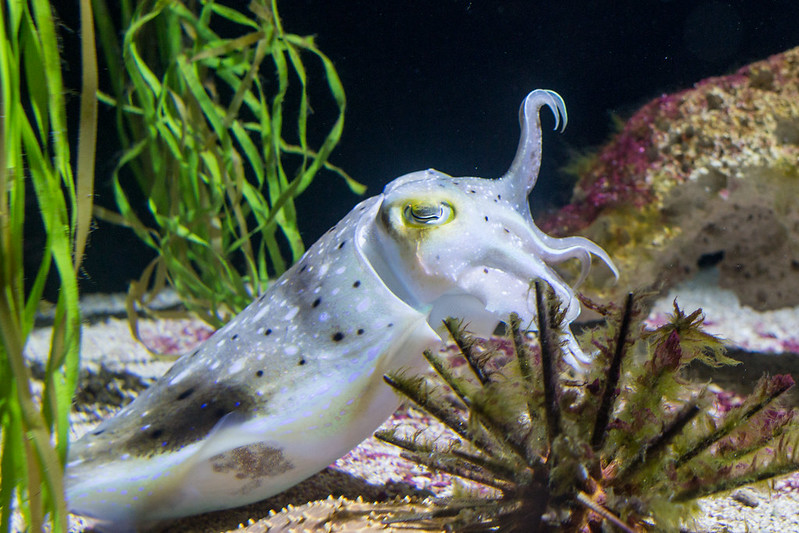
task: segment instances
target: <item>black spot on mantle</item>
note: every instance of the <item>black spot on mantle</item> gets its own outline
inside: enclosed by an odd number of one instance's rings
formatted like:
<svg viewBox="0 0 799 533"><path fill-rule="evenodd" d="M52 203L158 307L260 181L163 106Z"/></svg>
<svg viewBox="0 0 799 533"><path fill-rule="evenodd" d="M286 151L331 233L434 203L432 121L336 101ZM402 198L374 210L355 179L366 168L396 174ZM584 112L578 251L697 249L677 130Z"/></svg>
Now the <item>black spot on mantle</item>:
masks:
<svg viewBox="0 0 799 533"><path fill-rule="evenodd" d="M184 392L176 396L169 393L168 374L153 388L152 393L159 392L159 397L141 406L147 412L147 416L141 417L142 411L133 412L116 427L110 425L102 438L108 438L118 454L129 453L143 458L160 453L178 450L207 436L221 419L231 413L243 420L251 418L257 408L263 405L264 399L251 395L244 386L201 381L201 377L183 380L180 385Z"/></svg>

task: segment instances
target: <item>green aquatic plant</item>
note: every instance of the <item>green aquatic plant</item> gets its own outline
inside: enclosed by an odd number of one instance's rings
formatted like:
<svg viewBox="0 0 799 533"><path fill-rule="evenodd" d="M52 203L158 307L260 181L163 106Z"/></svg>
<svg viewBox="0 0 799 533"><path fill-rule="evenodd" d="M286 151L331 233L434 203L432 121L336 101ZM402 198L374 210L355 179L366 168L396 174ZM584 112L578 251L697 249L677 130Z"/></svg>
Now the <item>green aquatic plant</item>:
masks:
<svg viewBox="0 0 799 533"><path fill-rule="evenodd" d="M466 366L428 351L424 354L439 378L411 377L402 374L386 375L388 385L445 424L455 435L441 442L417 434L409 437L395 430L377 432L377 438L402 448L403 456L428 468L450 474L490 488L488 496L462 491L452 498L432 500L423 512L394 514L386 523L409 522L418 529L468 531L678 531L695 509L695 499L799 470L799 430L790 411L773 408L774 401L794 384L790 376L763 377L750 397L738 405L721 407L705 385L688 382L680 372L694 360L713 365L730 364L718 339L702 331L701 309L687 316L676 304L670 322L650 332L641 328L635 297L630 295L623 308L591 306L606 315L607 325L589 333L587 340L597 349L597 359L586 374L577 374L563 362L561 339L563 324L556 297L537 283L537 333L523 332L517 316L510 316L505 351L484 347L455 320L445 321Z"/></svg>
<svg viewBox="0 0 799 533"><path fill-rule="evenodd" d="M32 531L41 531L48 519L54 531L67 531L67 512L63 494L62 475L69 437L68 417L78 372L80 321L77 278L91 222L97 117L97 76L91 0L80 0L82 68L81 111L76 159L71 158L56 23L47 0L6 1L0 10L0 338L0 531L10 531L12 512L18 509ZM49 275L58 279L59 287L49 356L44 367L43 388L40 395L32 388L31 371L22 355ZM46 239L33 280L25 279L25 229L28 224L42 224Z"/></svg>
<svg viewBox="0 0 799 533"><path fill-rule="evenodd" d="M118 213L100 209L101 217L129 226L157 255L138 281L131 284L129 312L135 303L153 314L147 303L168 283L175 289L186 308L213 326L219 326L245 306L304 252L294 202L323 168L340 175L354 192L362 193L364 188L327 160L342 134L346 98L333 64L316 46L313 39L285 32L278 15L276 0L250 1L248 14L210 0L195 2L140 2L133 10L130 2L121 2L124 36L121 50L113 40L117 30L110 24L99 25L109 66L118 64L111 73L114 94L102 94L102 100L117 107L119 131L126 150L113 177ZM336 111L318 148L314 148L308 132L312 110L308 85L310 76L324 78L328 94L315 87L314 111L321 112L332 103ZM131 180L147 200L146 219L131 199ZM322 66L306 65L307 55L318 60Z"/></svg>

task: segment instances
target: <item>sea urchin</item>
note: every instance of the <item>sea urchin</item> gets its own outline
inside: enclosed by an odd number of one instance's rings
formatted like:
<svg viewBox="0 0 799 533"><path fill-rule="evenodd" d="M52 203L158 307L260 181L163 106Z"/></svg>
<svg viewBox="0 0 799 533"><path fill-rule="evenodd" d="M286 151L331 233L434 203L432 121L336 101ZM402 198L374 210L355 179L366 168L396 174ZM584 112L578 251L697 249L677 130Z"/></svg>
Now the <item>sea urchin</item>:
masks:
<svg viewBox="0 0 799 533"><path fill-rule="evenodd" d="M586 334L582 344L592 343L597 353L594 365L583 373L576 373L562 360L561 345L563 322L556 297L547 286L536 283L537 333L524 332L516 315L508 320L507 354L484 348L455 319L444 322L467 365L459 365L443 356L426 351L425 356L438 375L436 379L395 374L384 377L388 385L443 422L457 437L444 443L418 435L407 437L394 430L376 433L377 438L403 448L403 456L428 467L492 488L490 496L465 495L431 500L425 512L395 515L386 522L413 522L413 527L430 530L481 531L562 531L569 532L624 531L680 531L695 509L695 499L799 470L799 430L790 411L773 407L773 401L794 384L790 376L763 377L750 397L725 413L717 409L707 385L688 382L681 371L694 359L715 365L731 363L718 339L702 331L701 309L686 316L675 302L672 320L656 330L646 331L641 328L635 296L630 295L622 308L589 305L606 316L605 325Z"/></svg>

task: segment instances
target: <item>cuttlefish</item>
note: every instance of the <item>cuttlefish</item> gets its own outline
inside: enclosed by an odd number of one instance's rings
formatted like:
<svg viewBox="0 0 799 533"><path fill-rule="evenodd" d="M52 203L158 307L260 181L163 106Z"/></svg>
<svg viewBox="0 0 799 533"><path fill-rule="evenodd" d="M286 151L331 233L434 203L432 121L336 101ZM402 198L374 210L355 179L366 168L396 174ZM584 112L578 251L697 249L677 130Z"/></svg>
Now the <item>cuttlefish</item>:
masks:
<svg viewBox="0 0 799 533"><path fill-rule="evenodd" d="M432 169L410 173L391 181L379 195L364 200L308 249L307 253L244 310L192 352L182 356L162 378L122 410L71 445L66 474L67 498L70 511L123 527L138 528L143 522L184 516L242 505L279 493L326 467L368 437L397 407L399 400L381 377L399 369L420 369L422 351L442 346L441 319L451 316L466 319L472 332L487 335L512 311L531 324L536 314L531 282L541 279L550 285L561 302L567 325L581 313L573 288L550 265L574 258L581 262L580 282L587 274L594 254L618 275L610 258L599 246L582 237L552 238L535 227L527 200L537 178L541 160L541 108L546 105L565 128L567 117L564 102L556 92L536 89L525 98L520 110L521 140L510 168L502 178L453 177ZM566 359L575 369L590 363L591 354L583 352L566 328L563 341Z"/></svg>

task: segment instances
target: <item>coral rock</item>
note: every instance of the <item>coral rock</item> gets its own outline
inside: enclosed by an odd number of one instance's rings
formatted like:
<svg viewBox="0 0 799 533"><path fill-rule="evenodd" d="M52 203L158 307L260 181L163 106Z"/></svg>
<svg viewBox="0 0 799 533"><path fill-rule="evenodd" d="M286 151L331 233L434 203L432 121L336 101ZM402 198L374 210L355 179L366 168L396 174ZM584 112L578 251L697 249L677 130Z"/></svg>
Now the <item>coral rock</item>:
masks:
<svg viewBox="0 0 799 533"><path fill-rule="evenodd" d="M583 168L571 203L539 225L554 236L581 233L605 247L622 271L622 281L613 289L598 289L607 280L599 280L586 292L616 299L631 288L654 287L664 290L693 274L701 265L718 264L720 285L736 292L744 304L760 310L799 305L799 162L799 47L744 67L731 75L706 79L689 89L656 98L633 115L615 137Z"/></svg>
<svg viewBox="0 0 799 533"><path fill-rule="evenodd" d="M278 513L270 513L270 516L254 523L243 529L235 530L239 533L270 533L287 532L298 533L333 532L350 533L376 531L408 531L407 526L393 526L384 522L388 515L380 512L383 506L390 507L389 515L399 512L417 512L429 509L424 503L412 500L408 497L384 503L367 503L359 498L355 501L340 497L335 499L331 496L326 499L312 502L298 506L289 505Z"/></svg>

